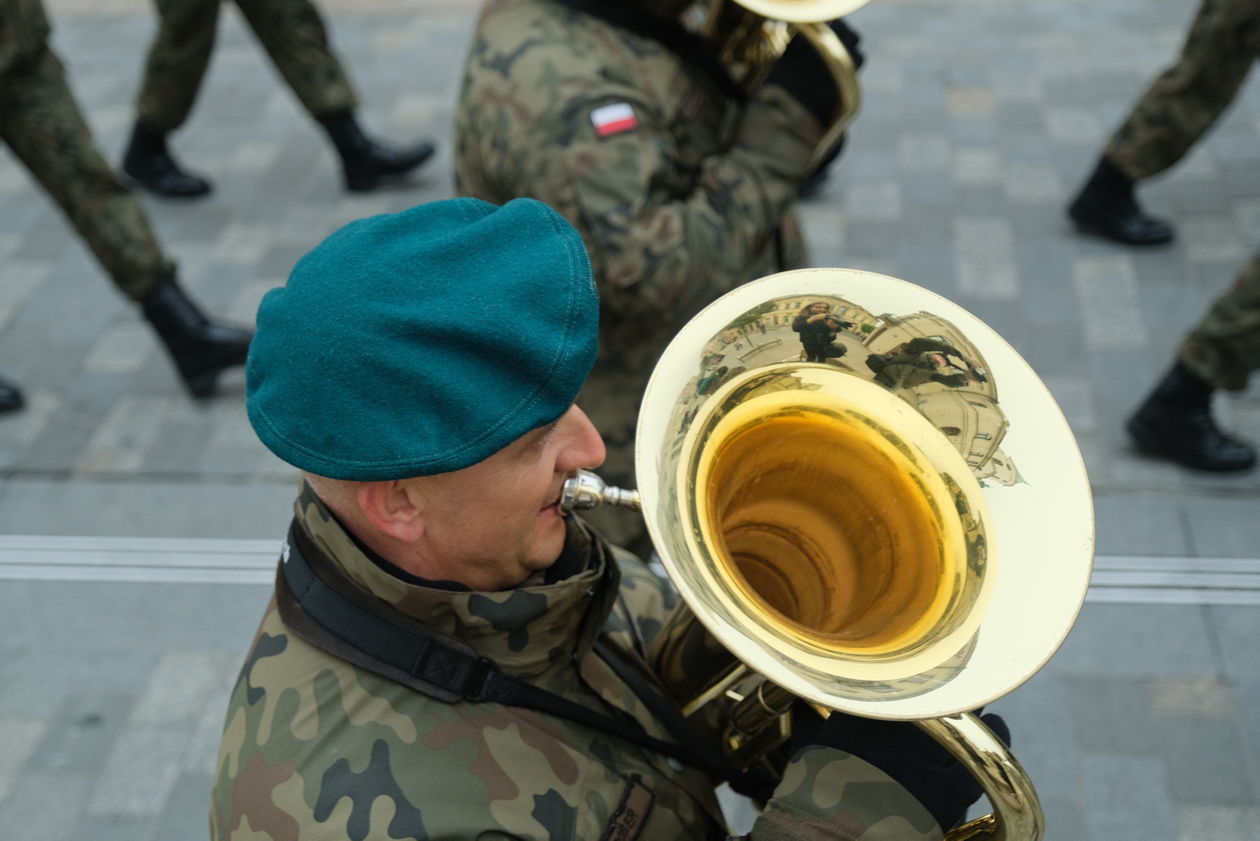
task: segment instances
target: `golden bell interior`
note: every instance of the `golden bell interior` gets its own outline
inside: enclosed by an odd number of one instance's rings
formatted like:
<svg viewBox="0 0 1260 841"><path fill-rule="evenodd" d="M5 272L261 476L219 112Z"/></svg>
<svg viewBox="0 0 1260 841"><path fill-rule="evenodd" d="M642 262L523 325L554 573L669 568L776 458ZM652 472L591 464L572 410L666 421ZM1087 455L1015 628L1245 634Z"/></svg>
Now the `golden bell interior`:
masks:
<svg viewBox="0 0 1260 841"><path fill-rule="evenodd" d="M976 484L950 444L908 406L899 414L908 424L900 433L890 428L887 407L901 402L880 388L828 365L789 364L730 382L694 425L688 484L695 488L692 527L700 551L708 556L709 586L730 596L719 600L738 615L722 617L751 629L777 649L825 659L832 678L863 680L915 675L950 659L966 646L979 620L976 608L993 568L985 559L982 519L959 517L975 503L961 504L959 478L945 475L916 441L927 437L932 457L943 458L964 483ZM867 410L873 399L885 410L878 421ZM883 663L876 676L861 665Z"/></svg>

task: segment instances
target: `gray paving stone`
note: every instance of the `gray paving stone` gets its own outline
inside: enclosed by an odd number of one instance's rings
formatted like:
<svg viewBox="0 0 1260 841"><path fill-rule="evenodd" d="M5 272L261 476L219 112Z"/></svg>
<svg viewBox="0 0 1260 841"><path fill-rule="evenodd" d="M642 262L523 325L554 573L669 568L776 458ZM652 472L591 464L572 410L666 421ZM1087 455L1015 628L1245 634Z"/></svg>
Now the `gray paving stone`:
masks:
<svg viewBox="0 0 1260 841"><path fill-rule="evenodd" d="M75 465L75 470L81 474L135 472L143 462L146 454L161 431L171 402L169 398L144 398L124 396L116 402L107 416L98 424L94 433Z"/></svg>
<svg viewBox="0 0 1260 841"><path fill-rule="evenodd" d="M92 817L112 816L138 818L155 816L162 811L170 791L175 783L187 744L187 733L179 726L133 726L124 730L115 742L104 769L97 777L97 783L87 802L87 813Z"/></svg>
<svg viewBox="0 0 1260 841"><path fill-rule="evenodd" d="M156 819L151 816L91 815L82 819L70 830L69 837L75 839L91 837L96 841L150 841L156 826Z"/></svg>
<svg viewBox="0 0 1260 841"><path fill-rule="evenodd" d="M1208 609L1208 616L1216 635L1224 662L1224 674L1233 681L1244 683L1256 679L1260 662L1260 636L1257 632L1257 609L1237 606L1215 606Z"/></svg>
<svg viewBox="0 0 1260 841"><path fill-rule="evenodd" d="M1045 820L1045 841L1089 841L1093 837L1088 832L1083 806L1079 799L1061 797L1051 794L1042 794L1040 798Z"/></svg>
<svg viewBox="0 0 1260 841"><path fill-rule="evenodd" d="M1185 716L1224 719L1236 714L1236 705L1231 687L1217 677L1191 679L1179 678L1161 678L1148 681L1152 711L1158 716Z"/></svg>
<svg viewBox="0 0 1260 841"><path fill-rule="evenodd" d="M245 651L268 600L271 587L247 585L218 585L111 583L104 589L100 583L76 582L6 581L0 592L0 606L6 619L6 642L17 650L38 650L60 666L61 685L70 689L135 690L145 686L163 653L185 649L223 651L236 656ZM39 622L57 609L58 623ZM32 669L41 661L29 656L25 668Z"/></svg>
<svg viewBox="0 0 1260 841"><path fill-rule="evenodd" d="M181 402L177 408L168 412L156 435L144 453L144 459L139 471L151 475L195 475L201 463L213 429L213 423L209 411L193 404Z"/></svg>
<svg viewBox="0 0 1260 841"><path fill-rule="evenodd" d="M4 642L0 647L0 716L30 720L46 720L52 711L60 705L71 690L65 681L36 677L47 661L42 654L37 654L28 642L15 640Z"/></svg>
<svg viewBox="0 0 1260 841"><path fill-rule="evenodd" d="M960 293L988 300L1009 300L1018 297L1021 283L1015 260L1013 235L1008 222L999 216L965 216L956 218L954 232L955 272Z"/></svg>
<svg viewBox="0 0 1260 841"><path fill-rule="evenodd" d="M191 734L181 768L183 774L213 776L217 770L219 745L224 728L228 701L246 653L245 647L233 657L233 665L230 671L225 673L221 682L222 690L206 695L201 701L202 708L199 719Z"/></svg>
<svg viewBox="0 0 1260 841"><path fill-rule="evenodd" d="M107 689L94 685L85 687L68 695L63 703L51 711L50 727L29 765L32 770L97 774L104 768L115 741L125 725L129 713L135 701L135 691Z"/></svg>
<svg viewBox="0 0 1260 841"><path fill-rule="evenodd" d="M189 839L205 837L207 830L210 794L213 782L212 776L207 775L181 775L172 787L167 803L155 823L151 841L185 841Z"/></svg>
<svg viewBox="0 0 1260 841"><path fill-rule="evenodd" d="M91 784L91 778L86 774L43 771L28 771L14 785L5 799L0 801L0 823L7 837L45 841L69 841L89 837L101 837L95 832L81 836L72 832Z"/></svg>
<svg viewBox="0 0 1260 841"><path fill-rule="evenodd" d="M1109 350L1143 348L1147 342L1146 328L1140 318L1139 289L1132 264L1127 257L1118 255L1106 258L1080 258L1073 264L1073 277L1084 320L1086 339L1092 350Z"/></svg>
<svg viewBox="0 0 1260 841"><path fill-rule="evenodd" d="M1123 605L1087 602L1072 632L1055 657L1055 664L1064 673L1080 676L1124 678L1129 677L1183 675L1214 675L1220 672L1221 664L1212 644L1211 633L1202 608L1195 606L1167 605Z"/></svg>
<svg viewBox="0 0 1260 841"><path fill-rule="evenodd" d="M1251 674L1234 679L1233 688L1237 698L1237 703L1245 734L1246 739L1253 749L1253 753L1260 744L1260 679L1255 676L1253 669Z"/></svg>
<svg viewBox="0 0 1260 841"><path fill-rule="evenodd" d="M1255 838L1256 827L1260 824L1260 807L1234 808L1211 804L1179 806L1176 811L1178 832L1175 841L1199 841L1206 838L1215 841L1249 841Z"/></svg>
<svg viewBox="0 0 1260 841"><path fill-rule="evenodd" d="M1082 759L1083 816L1089 839L1120 841L1148 841L1159 838L1167 838L1174 823L1174 815L1168 797L1164 766L1155 759L1098 756Z"/></svg>
<svg viewBox="0 0 1260 841"><path fill-rule="evenodd" d="M224 697L234 681L234 666L238 665L243 653L216 651L179 650L165 653L158 662L131 712L131 722L142 725L188 724L196 722L201 716L205 698L212 695ZM229 667L233 672L232 678L225 680Z"/></svg>
<svg viewBox="0 0 1260 841"><path fill-rule="evenodd" d="M1163 495L1097 493L1094 499L1096 513L1100 523L1105 523L1107 527L1098 531L1098 554L1131 555L1181 556L1189 553L1183 526L1183 504L1174 497Z"/></svg>
<svg viewBox="0 0 1260 841"><path fill-rule="evenodd" d="M1150 756L1158 750L1158 732L1150 710L1150 694L1145 676L1120 679L1111 676L1086 677L1064 677L1065 693L1068 709L1068 718L1077 749L1081 754L1101 754L1121 756Z"/></svg>
<svg viewBox="0 0 1260 841"><path fill-rule="evenodd" d="M1192 498L1185 501L1191 546L1194 554L1210 557L1260 557L1260 517L1256 516L1258 509L1255 499Z"/></svg>
<svg viewBox="0 0 1260 841"><path fill-rule="evenodd" d="M4 801L47 729L49 723L45 720L7 716L0 716L0 744L4 744L4 750L0 752L0 802Z"/></svg>
<svg viewBox="0 0 1260 841"><path fill-rule="evenodd" d="M1240 739L1240 729L1235 719L1183 718L1168 720L1159 732L1170 792L1176 802L1241 806L1255 805L1260 800L1260 789L1257 785L1249 745Z"/></svg>
<svg viewBox="0 0 1260 841"><path fill-rule="evenodd" d="M68 472L67 458L75 459L91 441L103 415L77 414L73 415L59 414L48 421L32 442L16 459L16 466L19 472L34 474ZM36 510L30 518L20 517L11 519L13 529L27 532L40 527L36 523L49 518L49 512Z"/></svg>

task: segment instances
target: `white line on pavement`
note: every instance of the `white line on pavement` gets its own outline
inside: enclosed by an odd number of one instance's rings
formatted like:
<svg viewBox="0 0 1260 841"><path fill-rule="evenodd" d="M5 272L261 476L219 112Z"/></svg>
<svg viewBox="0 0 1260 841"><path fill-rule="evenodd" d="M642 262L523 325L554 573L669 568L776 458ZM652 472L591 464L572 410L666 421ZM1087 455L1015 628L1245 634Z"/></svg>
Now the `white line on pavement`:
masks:
<svg viewBox="0 0 1260 841"><path fill-rule="evenodd" d="M0 580L73 581L131 583L272 584L281 541L199 538L85 537L22 535L0 535ZM1191 604L1216 605L1260 605L1260 558L1221 558L1113 555L1096 557L1087 601L1098 603Z"/></svg>

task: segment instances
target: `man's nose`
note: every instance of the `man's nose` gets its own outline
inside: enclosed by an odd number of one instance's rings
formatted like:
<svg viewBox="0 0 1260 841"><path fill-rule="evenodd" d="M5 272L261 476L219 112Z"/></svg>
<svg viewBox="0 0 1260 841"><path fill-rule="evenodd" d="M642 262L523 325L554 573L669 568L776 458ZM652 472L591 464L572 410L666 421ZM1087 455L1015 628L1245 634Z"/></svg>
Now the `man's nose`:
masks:
<svg viewBox="0 0 1260 841"><path fill-rule="evenodd" d="M577 405L573 405L569 411L567 420L572 422L572 436L571 443L565 450L563 458L569 463L563 466L564 471L579 469L592 469L602 464L606 456L606 449L601 435L589 418Z"/></svg>

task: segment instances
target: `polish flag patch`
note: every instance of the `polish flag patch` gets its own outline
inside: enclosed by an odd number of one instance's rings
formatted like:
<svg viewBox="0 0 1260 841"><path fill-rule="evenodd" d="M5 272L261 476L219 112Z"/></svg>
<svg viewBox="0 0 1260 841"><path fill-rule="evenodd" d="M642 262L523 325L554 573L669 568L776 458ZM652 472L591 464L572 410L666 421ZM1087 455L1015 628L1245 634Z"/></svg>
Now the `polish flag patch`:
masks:
<svg viewBox="0 0 1260 841"><path fill-rule="evenodd" d="M631 105L625 102L621 102L598 107L591 112L591 120L598 136L607 137L633 130L638 127L637 117Z"/></svg>

